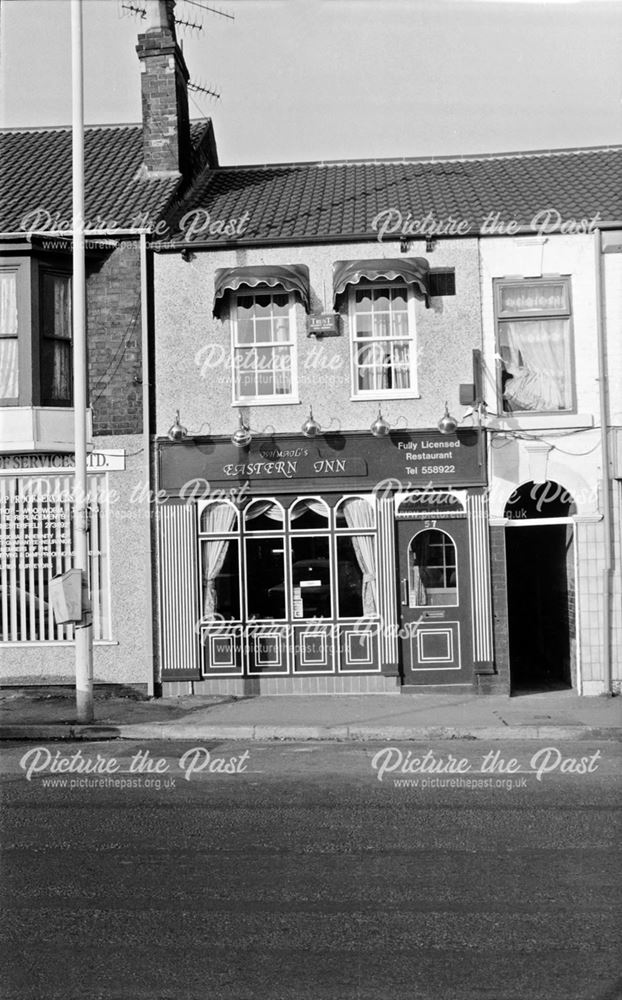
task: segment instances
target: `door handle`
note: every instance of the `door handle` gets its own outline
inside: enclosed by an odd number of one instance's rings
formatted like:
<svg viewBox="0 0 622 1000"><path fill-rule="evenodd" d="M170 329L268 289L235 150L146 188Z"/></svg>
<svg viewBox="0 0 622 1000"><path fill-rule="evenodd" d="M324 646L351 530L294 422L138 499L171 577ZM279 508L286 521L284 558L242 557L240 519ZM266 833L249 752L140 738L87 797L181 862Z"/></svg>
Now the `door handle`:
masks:
<svg viewBox="0 0 622 1000"><path fill-rule="evenodd" d="M408 587L407 580L405 577L401 582L401 587L402 591L401 600L402 605L408 605Z"/></svg>

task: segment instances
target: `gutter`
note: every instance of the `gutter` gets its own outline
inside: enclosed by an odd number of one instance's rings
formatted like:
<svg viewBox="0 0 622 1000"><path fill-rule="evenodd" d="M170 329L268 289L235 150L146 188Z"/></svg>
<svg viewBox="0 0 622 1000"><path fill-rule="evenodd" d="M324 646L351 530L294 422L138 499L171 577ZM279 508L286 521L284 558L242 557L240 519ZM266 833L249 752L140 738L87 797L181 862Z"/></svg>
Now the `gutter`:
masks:
<svg viewBox="0 0 622 1000"><path fill-rule="evenodd" d="M612 695L612 584L613 570L612 549L613 539L612 522L613 518L612 501L609 479L610 457L608 431L608 384L604 313L605 293L605 282L602 262L601 245L601 232L598 228L594 233L596 284L598 374L599 386L601 454L601 490L603 509L605 564L602 575L604 604L603 609L603 673L604 695Z"/></svg>

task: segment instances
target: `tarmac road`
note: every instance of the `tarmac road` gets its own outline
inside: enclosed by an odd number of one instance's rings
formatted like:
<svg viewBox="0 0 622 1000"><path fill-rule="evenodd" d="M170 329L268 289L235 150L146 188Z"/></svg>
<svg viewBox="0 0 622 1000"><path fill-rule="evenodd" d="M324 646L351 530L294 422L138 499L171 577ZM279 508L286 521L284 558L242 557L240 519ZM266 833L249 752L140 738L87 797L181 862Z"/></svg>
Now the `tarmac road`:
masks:
<svg viewBox="0 0 622 1000"><path fill-rule="evenodd" d="M614 743L509 744L451 741L429 744L245 744L235 743L61 743L4 745L2 788L4 1000L420 1000L619 1000L620 852L620 747Z"/></svg>

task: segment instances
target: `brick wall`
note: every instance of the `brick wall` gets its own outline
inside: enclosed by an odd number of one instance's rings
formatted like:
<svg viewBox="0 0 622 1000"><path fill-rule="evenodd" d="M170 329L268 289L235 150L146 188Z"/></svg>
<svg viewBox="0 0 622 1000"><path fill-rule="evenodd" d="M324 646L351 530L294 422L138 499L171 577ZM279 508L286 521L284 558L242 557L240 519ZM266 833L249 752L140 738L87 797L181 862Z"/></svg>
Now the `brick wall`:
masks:
<svg viewBox="0 0 622 1000"><path fill-rule="evenodd" d="M122 242L104 261L89 265L87 275L87 322L89 389L90 404L93 411L93 431L96 436L136 434L142 432L142 386L133 381L134 377L142 379L140 275L138 242Z"/></svg>
<svg viewBox="0 0 622 1000"><path fill-rule="evenodd" d="M509 644L509 631L507 599L505 534L505 527L492 525L490 531L492 603L494 636L494 658L496 673L494 677L486 678L487 684L487 689L498 691L509 691L510 679Z"/></svg>
<svg viewBox="0 0 622 1000"><path fill-rule="evenodd" d="M573 690L577 690L577 653L576 630L576 591L575 568L575 549L574 526L568 524L566 532L566 569L567 591L564 610L565 620L568 631L569 641L569 653L570 661L568 665L568 671Z"/></svg>
<svg viewBox="0 0 622 1000"><path fill-rule="evenodd" d="M187 92L188 73L183 56L170 29L164 29L140 35L137 48L142 70L141 76L144 165L148 171L154 173L187 172L190 164L190 134Z"/></svg>

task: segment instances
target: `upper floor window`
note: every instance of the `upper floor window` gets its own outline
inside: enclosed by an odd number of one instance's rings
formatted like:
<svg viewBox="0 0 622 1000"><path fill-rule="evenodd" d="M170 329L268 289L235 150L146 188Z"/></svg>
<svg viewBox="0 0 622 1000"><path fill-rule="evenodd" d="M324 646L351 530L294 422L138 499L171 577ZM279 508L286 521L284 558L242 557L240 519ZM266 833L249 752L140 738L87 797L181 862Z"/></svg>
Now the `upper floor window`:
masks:
<svg viewBox="0 0 622 1000"><path fill-rule="evenodd" d="M415 395L417 391L414 293L411 287L398 281L385 284L350 285L348 297L352 352L352 379L353 395L358 398L379 398L395 396Z"/></svg>
<svg viewBox="0 0 622 1000"><path fill-rule="evenodd" d="M40 360L41 406L72 406L72 329L71 306L71 277L65 274L45 271L41 274L41 331Z"/></svg>
<svg viewBox="0 0 622 1000"><path fill-rule="evenodd" d="M25 257L5 259L0 267L0 405L67 407L72 406L72 332L71 275L59 265Z"/></svg>
<svg viewBox="0 0 622 1000"><path fill-rule="evenodd" d="M18 397L18 375L19 371L18 350L17 293L17 272L13 270L2 270L0 274L0 402L17 401Z"/></svg>
<svg viewBox="0 0 622 1000"><path fill-rule="evenodd" d="M550 412L569 411L574 408L570 290L569 278L499 281L496 285L496 309L499 367L499 393L503 412Z"/></svg>
<svg viewBox="0 0 622 1000"><path fill-rule="evenodd" d="M233 342L233 403L261 403L293 401L297 392L296 351L296 307L293 293L278 292L245 293L239 292L235 296L232 314Z"/></svg>

